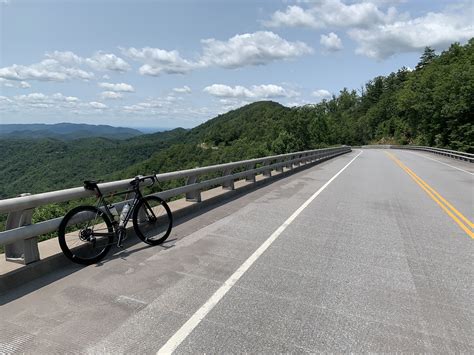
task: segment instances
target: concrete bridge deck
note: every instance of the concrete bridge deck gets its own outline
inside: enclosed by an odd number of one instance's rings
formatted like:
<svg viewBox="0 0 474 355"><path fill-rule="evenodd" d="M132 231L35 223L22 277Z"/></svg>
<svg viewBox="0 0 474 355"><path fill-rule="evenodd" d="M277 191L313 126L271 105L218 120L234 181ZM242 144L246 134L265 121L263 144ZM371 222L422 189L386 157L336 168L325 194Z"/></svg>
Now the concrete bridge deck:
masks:
<svg viewBox="0 0 474 355"><path fill-rule="evenodd" d="M474 353L473 268L474 171L471 164L418 152L391 150L355 150L349 153L273 183L178 225L163 247L149 247L139 243L108 258L101 264L84 268L71 265L0 296L0 352L53 353L164 353L321 352L401 352Z"/></svg>

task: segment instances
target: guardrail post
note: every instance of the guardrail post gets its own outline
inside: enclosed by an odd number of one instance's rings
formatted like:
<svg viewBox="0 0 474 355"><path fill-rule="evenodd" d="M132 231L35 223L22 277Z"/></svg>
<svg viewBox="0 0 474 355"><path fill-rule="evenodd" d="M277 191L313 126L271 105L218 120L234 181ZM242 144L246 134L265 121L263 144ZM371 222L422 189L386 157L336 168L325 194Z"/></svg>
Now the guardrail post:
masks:
<svg viewBox="0 0 474 355"><path fill-rule="evenodd" d="M293 164L294 167L298 167L301 166L301 161L301 160L294 163ZM301 154L297 154L299 155L295 156L296 159L300 159L302 156Z"/></svg>
<svg viewBox="0 0 474 355"><path fill-rule="evenodd" d="M283 163L280 166L276 167L276 169L275 170L280 173L283 173L284 171L284 164L283 166L284 159L280 159L276 162L281 163Z"/></svg>
<svg viewBox="0 0 474 355"><path fill-rule="evenodd" d="M26 265L36 261L40 260L39 252L38 248L37 237L33 237L5 245L5 256L7 261L22 263ZM26 209L28 210L9 212L6 223L6 230L18 228L26 225L30 225L32 220L32 216L34 209ZM23 193L19 197L29 196L31 193Z"/></svg>
<svg viewBox="0 0 474 355"><path fill-rule="evenodd" d="M305 156L306 160L305 158L304 163L305 165L312 161L311 155L310 153L306 153Z"/></svg>
<svg viewBox="0 0 474 355"><path fill-rule="evenodd" d="M201 202L201 191L199 190L194 190L196 191L191 191L186 193L185 198L186 196L186 201L193 202ZM186 181L186 185L190 185L196 183L198 180L198 176L196 175L192 175L194 176L189 176Z"/></svg>
<svg viewBox="0 0 474 355"><path fill-rule="evenodd" d="M235 189L234 184L234 180L235 179L231 178L230 179L226 181L222 184L222 188L228 190L233 190ZM225 169L223 173L223 176L231 175L232 173L232 169Z"/></svg>
<svg viewBox="0 0 474 355"><path fill-rule="evenodd" d="M292 170L293 168L293 162L288 162L288 165L287 163L286 168ZM291 161L292 160L295 158L295 155L292 155L287 159Z"/></svg>
<svg viewBox="0 0 474 355"><path fill-rule="evenodd" d="M263 171L263 176L267 177L271 177L272 176L271 169L268 169ZM264 166L266 166L270 165L270 161L266 161L264 164Z"/></svg>
<svg viewBox="0 0 474 355"><path fill-rule="evenodd" d="M256 180L255 175L255 173L251 173L247 175L246 176L245 180L248 182L253 182L253 184ZM247 165L247 170L251 170L254 169L255 165L256 164L249 164L251 165Z"/></svg>

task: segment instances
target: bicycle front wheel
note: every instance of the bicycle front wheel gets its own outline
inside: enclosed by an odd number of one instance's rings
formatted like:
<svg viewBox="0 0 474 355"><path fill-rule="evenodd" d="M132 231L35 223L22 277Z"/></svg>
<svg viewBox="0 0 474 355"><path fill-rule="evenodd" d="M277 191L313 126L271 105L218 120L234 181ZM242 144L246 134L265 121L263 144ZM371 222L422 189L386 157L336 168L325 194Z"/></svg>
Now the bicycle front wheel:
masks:
<svg viewBox="0 0 474 355"><path fill-rule="evenodd" d="M168 237L171 231L173 221L171 211L167 203L160 198L155 196L149 196L140 200L134 210L133 215L133 224L135 232L140 239L146 243L152 245L162 244Z"/></svg>
<svg viewBox="0 0 474 355"><path fill-rule="evenodd" d="M114 230L111 222L108 216L102 211L96 207L92 206L79 206L74 208L66 214L61 223L58 230L58 238L60 246L65 256L74 262L85 265L89 265L97 262L103 258L111 248L114 237Z"/></svg>

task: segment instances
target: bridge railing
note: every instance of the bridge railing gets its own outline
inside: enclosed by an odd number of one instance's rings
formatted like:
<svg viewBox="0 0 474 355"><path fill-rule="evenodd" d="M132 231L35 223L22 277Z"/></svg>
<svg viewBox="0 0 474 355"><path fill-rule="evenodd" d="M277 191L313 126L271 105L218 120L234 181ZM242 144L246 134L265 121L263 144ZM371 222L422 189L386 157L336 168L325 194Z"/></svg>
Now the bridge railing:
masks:
<svg viewBox="0 0 474 355"><path fill-rule="evenodd" d="M153 194L164 199L184 195L188 201L201 202L201 191L217 186L230 190L234 190L234 181L244 179L249 182L255 182L255 175L260 174L270 177L273 170L282 172L285 167L291 169L298 166L312 163L321 160L325 160L351 151L351 147L347 146L304 151L209 166L158 174L156 176L159 182L185 179L185 185ZM87 190L82 187L72 188L31 195L23 194L19 197L0 200L0 213L8 214L5 231L0 232L0 245L5 245L5 254L8 260L15 261L27 264L40 259L37 243L37 237L57 230L63 217L56 218L32 224L31 219L34 209L40 206L94 196L94 192ZM129 189L132 178L99 184L100 189L104 194L108 194ZM200 181L200 177L212 173L219 173L223 175ZM124 201L114 204L119 212L128 201Z"/></svg>
<svg viewBox="0 0 474 355"><path fill-rule="evenodd" d="M456 159L463 160L474 163L474 154L445 149L422 146L402 145L391 145L390 148L393 149L400 149L417 150L429 152L446 156Z"/></svg>

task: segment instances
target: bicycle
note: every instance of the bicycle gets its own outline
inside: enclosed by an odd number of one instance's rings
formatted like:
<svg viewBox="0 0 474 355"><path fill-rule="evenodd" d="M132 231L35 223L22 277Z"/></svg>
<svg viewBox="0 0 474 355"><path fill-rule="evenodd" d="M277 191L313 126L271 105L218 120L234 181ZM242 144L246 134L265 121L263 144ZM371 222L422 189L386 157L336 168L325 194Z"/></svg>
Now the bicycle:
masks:
<svg viewBox="0 0 474 355"><path fill-rule="evenodd" d="M173 218L169 207L165 201L155 196L143 196L140 190L140 183L150 179L152 187L157 180L155 175L141 177L137 176L130 183L132 189L121 192L113 195L120 195L134 192L135 196L131 205L125 204L119 217L115 206L108 204L98 186L99 181L84 181L84 189L95 191L98 201L96 206L84 205L73 208L64 217L58 229L58 238L60 246L65 256L74 262L79 264L88 265L96 263L106 256L117 237L117 247L121 248L123 242L126 238L126 225L132 217L135 232L142 241L151 245L157 245L163 243L168 237L172 228Z"/></svg>

